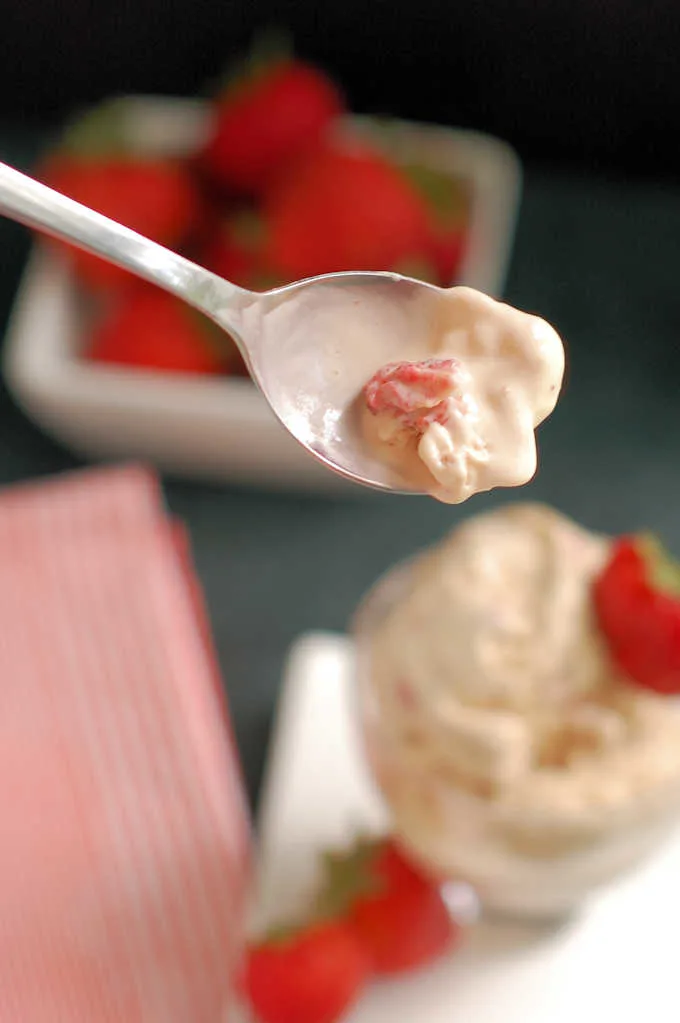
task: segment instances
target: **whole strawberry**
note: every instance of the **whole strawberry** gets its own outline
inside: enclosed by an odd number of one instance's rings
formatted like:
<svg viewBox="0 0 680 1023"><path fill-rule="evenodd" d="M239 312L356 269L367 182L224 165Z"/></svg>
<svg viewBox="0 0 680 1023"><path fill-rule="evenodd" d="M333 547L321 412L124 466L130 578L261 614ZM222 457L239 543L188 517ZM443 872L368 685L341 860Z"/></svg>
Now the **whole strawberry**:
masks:
<svg viewBox="0 0 680 1023"><path fill-rule="evenodd" d="M343 140L323 145L298 162L292 172L279 182L267 198L268 228L268 263L286 281L318 274L354 270L396 270L426 254L430 233L429 214L424 201L405 175L381 154L366 145Z"/></svg>
<svg viewBox="0 0 680 1023"><path fill-rule="evenodd" d="M65 156L51 160L43 176L47 184L71 198L168 247L177 248L188 237L198 218L201 204L194 184L186 170L176 162L128 156ZM51 241L61 251L67 254L80 281L88 288L98 291L111 291L130 284L136 279L124 270L89 253L61 242Z"/></svg>
<svg viewBox="0 0 680 1023"><path fill-rule="evenodd" d="M234 82L224 95L216 101L211 135L202 157L202 163L212 178L230 191L259 196L286 167L316 145L329 126L343 110L343 104L337 87L323 72L301 61L288 59L273 64Z"/></svg>
<svg viewBox="0 0 680 1023"><path fill-rule="evenodd" d="M123 296L94 328L84 354L92 361L132 368L171 373L210 375L229 371L230 366L238 357L226 335L214 328L211 323L178 299L154 287L143 285Z"/></svg>
<svg viewBox="0 0 680 1023"><path fill-rule="evenodd" d="M594 603L598 621L607 643L613 661L625 676L638 685L662 694L680 695L680 565L673 561L654 536L623 536L614 543L609 560L593 586Z"/></svg>
<svg viewBox="0 0 680 1023"><path fill-rule="evenodd" d="M327 883L320 896L319 905L340 912L351 927L370 956L373 972L380 974L400 973L426 965L451 949L460 937L460 928L452 919L437 884L411 863L391 839L374 842L360 842L351 852L328 854L326 858Z"/></svg>
<svg viewBox="0 0 680 1023"><path fill-rule="evenodd" d="M259 1023L335 1023L357 999L369 977L370 961L350 927L340 921L312 925L278 939L266 940L251 947L247 956L245 972L245 990Z"/></svg>

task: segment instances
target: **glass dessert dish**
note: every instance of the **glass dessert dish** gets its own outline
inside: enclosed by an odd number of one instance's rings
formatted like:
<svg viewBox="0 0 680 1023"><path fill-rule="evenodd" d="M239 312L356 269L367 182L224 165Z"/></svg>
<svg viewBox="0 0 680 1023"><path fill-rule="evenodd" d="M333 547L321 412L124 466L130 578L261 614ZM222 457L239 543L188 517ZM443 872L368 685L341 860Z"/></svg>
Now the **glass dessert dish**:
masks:
<svg viewBox="0 0 680 1023"><path fill-rule="evenodd" d="M515 505L469 519L438 547L397 566L379 580L362 602L353 621L360 725L369 766L391 812L394 830L413 857L443 879L472 884L485 911L516 917L552 919L569 913L594 892L648 857L680 821L680 711L674 701L630 685L611 664L591 607L591 585L608 556L610 540L588 533L551 509L536 505Z"/></svg>

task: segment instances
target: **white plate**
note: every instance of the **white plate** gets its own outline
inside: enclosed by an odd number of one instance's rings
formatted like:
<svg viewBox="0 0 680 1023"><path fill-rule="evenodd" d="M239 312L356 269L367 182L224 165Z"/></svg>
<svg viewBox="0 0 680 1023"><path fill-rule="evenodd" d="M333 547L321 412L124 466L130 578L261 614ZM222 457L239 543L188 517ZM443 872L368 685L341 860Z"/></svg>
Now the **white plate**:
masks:
<svg viewBox="0 0 680 1023"><path fill-rule="evenodd" d="M85 323L73 279L61 262L39 250L30 259L16 301L4 348L4 372L10 388L27 413L50 434L83 456L110 458L141 458L179 475L316 490L360 489L326 471L288 436L248 381L164 377L159 375L84 364L76 355ZM354 119L351 124L396 155L469 179L472 186L470 241L462 271L462 282L492 294L501 294L509 257L519 201L521 177L519 161L514 151L500 140L476 133L426 125ZM125 101L127 130L134 144L143 152L178 155L192 150L205 135L206 107L201 102L134 96Z"/></svg>
<svg viewBox="0 0 680 1023"><path fill-rule="evenodd" d="M679 1023L680 1003L677 958L680 942L680 839L643 868L596 899L581 916L558 930L481 922L471 931L466 947L435 966L406 979L376 984L344 1023L576 1023L642 1023ZM314 866L319 849L349 841L356 830L381 830L385 824L385 812L364 768L352 718L352 645L345 637L319 633L303 637L293 648L286 670L263 796L260 824L259 922L278 920L301 909L314 876Z"/></svg>

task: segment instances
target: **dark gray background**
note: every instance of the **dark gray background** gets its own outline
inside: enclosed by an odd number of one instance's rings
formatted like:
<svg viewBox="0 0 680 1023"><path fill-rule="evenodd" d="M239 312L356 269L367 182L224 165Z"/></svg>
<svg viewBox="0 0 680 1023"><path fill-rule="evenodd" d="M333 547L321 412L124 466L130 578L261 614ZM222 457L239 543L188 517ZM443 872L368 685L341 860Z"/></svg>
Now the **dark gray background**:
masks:
<svg viewBox="0 0 680 1023"><path fill-rule="evenodd" d="M190 0L2 0L2 30L0 34L0 114L43 120L64 112L77 102L95 100L116 91L137 91L195 93L220 74L228 60L243 50L258 29L284 27L292 32L298 52L327 66L344 85L353 108L488 129L510 139L523 153L638 168L680 169L680 153L674 128L680 103L680 6L676 0Z"/></svg>

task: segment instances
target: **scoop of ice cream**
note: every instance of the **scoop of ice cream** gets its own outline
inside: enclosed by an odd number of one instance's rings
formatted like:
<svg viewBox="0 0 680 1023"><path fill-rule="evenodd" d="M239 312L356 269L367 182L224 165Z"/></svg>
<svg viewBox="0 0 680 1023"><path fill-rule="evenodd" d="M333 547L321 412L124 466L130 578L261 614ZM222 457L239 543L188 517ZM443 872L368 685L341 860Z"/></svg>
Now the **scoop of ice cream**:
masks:
<svg viewBox="0 0 680 1023"><path fill-rule="evenodd" d="M414 564L404 592L371 636L371 677L383 721L406 756L482 793L500 795L511 803L548 802L540 793L550 791L554 809L587 798L586 788L620 792L636 777L653 777L648 760L660 719L668 716L668 704L624 684L612 666L596 624L591 599L591 583L607 558L609 540L589 533L548 507L523 503L469 519L443 543ZM593 783L609 756L622 760L616 784ZM680 749L670 758L680 774ZM680 717L671 726L680 739ZM644 767L635 757L648 756Z"/></svg>
<svg viewBox="0 0 680 1023"><path fill-rule="evenodd" d="M468 519L446 540L414 564L407 592L394 608L374 638L375 657L390 677L398 665L417 697L442 714L451 700L472 706L522 712L563 702L595 689L608 669L605 649L596 628L587 581L594 576L607 558L608 540L590 534L550 508L532 504L519 504Z"/></svg>
<svg viewBox="0 0 680 1023"><path fill-rule="evenodd" d="M388 576L370 597L358 621L358 664L364 732L372 768L390 806L394 827L408 847L435 872L469 880L489 905L514 912L551 913L570 907L594 887L645 858L667 835L680 813L680 710L674 701L636 687L616 673L598 630L591 602L592 582L609 556L610 540L587 532L548 507L520 503L469 519L434 549Z"/></svg>
<svg viewBox="0 0 680 1023"><path fill-rule="evenodd" d="M555 407L564 373L564 353L560 337L545 320L518 310L467 287L455 287L443 293L438 315L433 325L429 359L388 365L379 369L364 388L366 403L365 432L372 445L382 447L384 457L443 502L458 503L477 493L498 486L516 486L527 482L535 474L537 459L534 430Z"/></svg>

